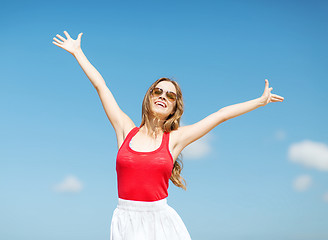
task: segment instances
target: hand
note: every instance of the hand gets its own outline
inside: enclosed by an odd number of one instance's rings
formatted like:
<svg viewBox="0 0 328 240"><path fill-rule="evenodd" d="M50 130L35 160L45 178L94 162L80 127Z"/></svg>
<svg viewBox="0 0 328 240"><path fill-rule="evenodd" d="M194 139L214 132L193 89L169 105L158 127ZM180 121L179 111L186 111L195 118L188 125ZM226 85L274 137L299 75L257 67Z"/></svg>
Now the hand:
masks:
<svg viewBox="0 0 328 240"><path fill-rule="evenodd" d="M265 79L265 87L263 95L259 98L260 100L260 105L263 106L264 106L271 102L281 102L285 99L284 98L278 95L270 93L273 88L269 88L269 83L267 79Z"/></svg>
<svg viewBox="0 0 328 240"><path fill-rule="evenodd" d="M64 38L58 34L56 36L62 40L63 41L58 40L55 36L53 39L57 42L54 42L52 43L62 48L70 53L74 55L77 51L81 49L81 36L84 34L82 33L79 34L77 39L75 40L72 39L69 34L65 31L64 32L65 36L66 34L67 39Z"/></svg>

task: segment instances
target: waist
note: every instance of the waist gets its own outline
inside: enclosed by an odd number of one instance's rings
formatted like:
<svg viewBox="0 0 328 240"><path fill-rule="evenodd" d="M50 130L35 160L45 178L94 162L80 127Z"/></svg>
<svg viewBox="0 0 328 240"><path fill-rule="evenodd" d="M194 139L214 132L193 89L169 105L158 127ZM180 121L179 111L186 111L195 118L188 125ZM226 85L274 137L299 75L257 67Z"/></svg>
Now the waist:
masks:
<svg viewBox="0 0 328 240"><path fill-rule="evenodd" d="M169 176L161 177L156 176L153 172L147 171L146 170L141 173L143 174L132 171L122 171L117 173L117 177L118 197L122 199L127 199L137 201L157 201L168 197Z"/></svg>
<svg viewBox="0 0 328 240"><path fill-rule="evenodd" d="M118 198L118 203L117 208L125 210L138 211L144 211L148 212L159 211L166 209L168 206L167 202L167 198L162 199L160 200L148 202L149 201L142 201L128 200L120 198Z"/></svg>

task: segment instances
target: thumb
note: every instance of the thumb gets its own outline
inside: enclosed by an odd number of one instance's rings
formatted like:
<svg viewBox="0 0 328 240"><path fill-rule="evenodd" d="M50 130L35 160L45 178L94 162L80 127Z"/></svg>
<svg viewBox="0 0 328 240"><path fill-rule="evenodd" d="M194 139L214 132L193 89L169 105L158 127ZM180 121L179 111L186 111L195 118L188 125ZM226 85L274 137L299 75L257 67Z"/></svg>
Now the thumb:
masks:
<svg viewBox="0 0 328 240"><path fill-rule="evenodd" d="M81 32L78 36L79 41L80 40L82 35L84 34L82 33Z"/></svg>
<svg viewBox="0 0 328 240"><path fill-rule="evenodd" d="M269 83L267 78L266 80L265 78L265 88L268 88Z"/></svg>

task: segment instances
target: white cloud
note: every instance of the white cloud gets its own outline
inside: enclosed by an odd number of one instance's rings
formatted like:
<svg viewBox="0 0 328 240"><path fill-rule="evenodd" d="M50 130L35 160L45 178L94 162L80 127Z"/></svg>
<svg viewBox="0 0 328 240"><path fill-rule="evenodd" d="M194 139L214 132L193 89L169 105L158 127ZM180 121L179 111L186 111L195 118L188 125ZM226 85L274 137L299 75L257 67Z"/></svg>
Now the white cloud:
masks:
<svg viewBox="0 0 328 240"><path fill-rule="evenodd" d="M78 180L75 176L69 175L63 181L58 184L57 183L54 187L54 191L59 192L71 192L76 193L81 191L83 187L82 183Z"/></svg>
<svg viewBox="0 0 328 240"><path fill-rule="evenodd" d="M324 194L323 199L324 201L328 203L328 192Z"/></svg>
<svg viewBox="0 0 328 240"><path fill-rule="evenodd" d="M318 142L314 142L309 140L304 140L303 142L297 143L292 144L289 148L288 154L288 158L293 162L298 163L307 167L311 167L320 170L324 171L328 171L328 147L326 144Z"/></svg>
<svg viewBox="0 0 328 240"><path fill-rule="evenodd" d="M286 132L282 130L279 130L275 132L275 138L278 140L282 140L286 139Z"/></svg>
<svg viewBox="0 0 328 240"><path fill-rule="evenodd" d="M199 159L208 155L211 151L211 147L209 141L214 137L209 133L187 146L182 152L183 158L188 160L189 159Z"/></svg>
<svg viewBox="0 0 328 240"><path fill-rule="evenodd" d="M306 191L312 184L312 178L308 175L302 175L298 177L293 181L293 188L297 191Z"/></svg>

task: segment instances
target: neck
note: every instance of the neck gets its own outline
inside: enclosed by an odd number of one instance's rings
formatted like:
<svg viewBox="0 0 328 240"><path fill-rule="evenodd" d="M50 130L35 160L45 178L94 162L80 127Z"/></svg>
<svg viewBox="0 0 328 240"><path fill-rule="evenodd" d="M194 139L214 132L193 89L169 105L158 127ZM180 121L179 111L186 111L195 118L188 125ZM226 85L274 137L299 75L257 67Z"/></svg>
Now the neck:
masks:
<svg viewBox="0 0 328 240"><path fill-rule="evenodd" d="M155 138L163 133L163 130L164 120L162 120L152 116L152 117L149 118L149 126L146 125L148 124L144 124L143 127L146 134L152 137L156 137Z"/></svg>

